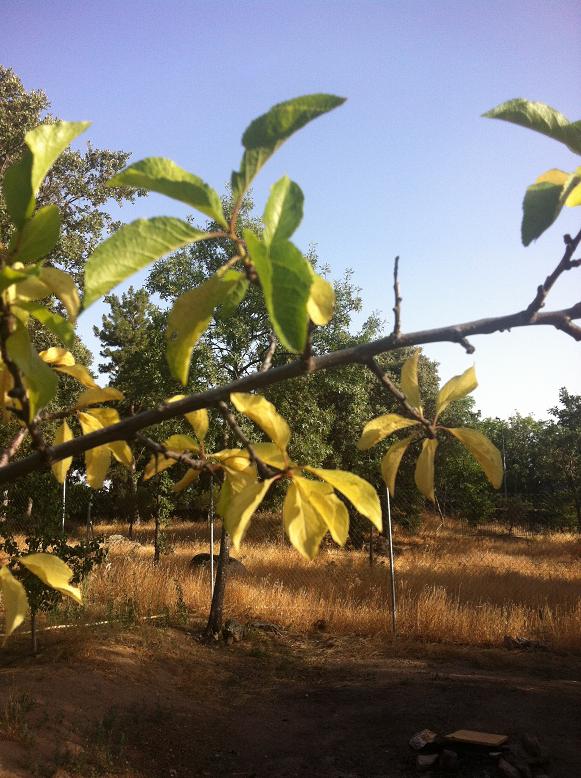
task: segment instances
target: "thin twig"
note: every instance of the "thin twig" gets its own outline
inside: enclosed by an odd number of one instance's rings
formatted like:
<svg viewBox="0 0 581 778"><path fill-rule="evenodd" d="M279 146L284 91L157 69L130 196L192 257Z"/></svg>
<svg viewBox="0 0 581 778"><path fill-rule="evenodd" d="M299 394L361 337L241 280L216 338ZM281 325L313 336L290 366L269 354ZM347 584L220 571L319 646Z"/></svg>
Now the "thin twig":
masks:
<svg viewBox="0 0 581 778"><path fill-rule="evenodd" d="M239 426L233 414L230 410L227 404L223 401L219 401L216 405L229 426L248 452L251 460L256 466L258 474L262 480L266 480L275 476L276 472L266 465L257 455L251 443Z"/></svg>
<svg viewBox="0 0 581 778"><path fill-rule="evenodd" d="M435 437L435 433L434 428L431 422L421 414L419 410L413 407L408 401L404 393L394 384L375 359L370 359L366 364L371 371L386 388L405 410L409 416L425 427L429 437Z"/></svg>
<svg viewBox="0 0 581 778"><path fill-rule="evenodd" d="M7 447L5 447L1 456L0 457L0 467L4 467L19 449L28 432L28 428L23 426L19 430Z"/></svg>
<svg viewBox="0 0 581 778"><path fill-rule="evenodd" d="M308 326L307 336L305 348L302 357L305 367L307 373L313 372L314 368L314 360L312 352L312 338L314 329L314 325L312 321L309 321Z"/></svg>
<svg viewBox="0 0 581 778"><path fill-rule="evenodd" d="M278 340L275 334L271 332L270 336L268 348L261 366L259 372L265 372L269 370L272 365L272 361L276 348L278 344Z"/></svg>
<svg viewBox="0 0 581 778"><path fill-rule="evenodd" d="M546 299L551 289L562 273L577 267L581 266L581 260L574 260L573 255L581 241L581 229L578 234L573 238L568 234L564 236L564 240L566 248L562 258L558 265L553 271L537 289L536 296L529 305L526 310L531 320L535 315L544 305Z"/></svg>
<svg viewBox="0 0 581 778"><path fill-rule="evenodd" d="M179 452L169 449L164 445L138 432L134 438L157 457L162 456L175 460L177 463L184 464L190 468L198 471L206 469L212 471L219 469L219 465L211 463L204 459L196 459L184 452ZM158 469L156 461L156 470Z"/></svg>
<svg viewBox="0 0 581 778"><path fill-rule="evenodd" d="M393 310L394 314L394 325L392 333L395 338L399 337L401 330L401 306L402 298L400 295L400 290L398 274L399 270L399 256L396 256L394 262L394 273L393 271L394 282L393 286L394 292L394 298L395 302Z"/></svg>

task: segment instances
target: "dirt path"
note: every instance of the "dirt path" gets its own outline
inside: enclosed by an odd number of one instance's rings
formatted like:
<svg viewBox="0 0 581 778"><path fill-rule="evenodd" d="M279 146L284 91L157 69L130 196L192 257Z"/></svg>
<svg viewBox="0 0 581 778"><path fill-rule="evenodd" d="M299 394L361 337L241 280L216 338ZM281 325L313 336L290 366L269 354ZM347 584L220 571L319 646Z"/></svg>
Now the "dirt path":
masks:
<svg viewBox="0 0 581 778"><path fill-rule="evenodd" d="M552 778L577 778L581 773L581 658L543 654L526 655L497 651L445 650L428 646L386 647L375 641L335 640L322 634L306 639L257 635L234 646L200 644L183 630L142 627L133 629L72 636L52 635L46 638L44 652L35 660L21 658L23 645L14 640L0 658L0 727L5 735L0 745L0 776L118 776L182 778L186 776L382 776L398 778L417 775L407 742L411 735L427 726L443 733L460 727L515 734L526 732L539 736L553 756Z"/></svg>

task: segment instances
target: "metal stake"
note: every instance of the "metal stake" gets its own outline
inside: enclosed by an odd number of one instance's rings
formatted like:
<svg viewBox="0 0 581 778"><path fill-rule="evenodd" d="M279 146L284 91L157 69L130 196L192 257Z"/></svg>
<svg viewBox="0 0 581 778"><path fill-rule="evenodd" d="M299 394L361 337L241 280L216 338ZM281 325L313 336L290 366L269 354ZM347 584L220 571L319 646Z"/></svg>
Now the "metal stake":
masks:
<svg viewBox="0 0 581 778"><path fill-rule="evenodd" d="M62 504L62 532L64 536L65 530L65 526L66 504L66 475L63 481Z"/></svg>
<svg viewBox="0 0 581 778"><path fill-rule="evenodd" d="M389 489L386 487L387 512L388 524L388 536L389 544L390 566L391 590L392 620L392 625L393 637L396 638L396 600L395 579L394 558L393 547L392 526Z"/></svg>

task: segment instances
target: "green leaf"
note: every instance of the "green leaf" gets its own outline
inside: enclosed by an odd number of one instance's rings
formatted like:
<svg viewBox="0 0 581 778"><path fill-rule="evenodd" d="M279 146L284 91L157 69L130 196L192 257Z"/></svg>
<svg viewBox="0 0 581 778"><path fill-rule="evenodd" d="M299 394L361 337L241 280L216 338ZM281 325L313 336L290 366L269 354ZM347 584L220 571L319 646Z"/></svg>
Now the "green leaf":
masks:
<svg viewBox="0 0 581 778"><path fill-rule="evenodd" d="M312 120L345 102L344 98L323 94L313 94L292 99L276 105L267 112L253 121L243 135L242 142L246 150L242 159L240 171L233 172L231 181L234 198L239 198L247 190L255 176L270 157L288 137Z"/></svg>
<svg viewBox="0 0 581 778"><path fill-rule="evenodd" d="M303 216L304 195L300 187L285 175L271 187L271 193L267 202L263 216L264 230L263 239L268 246L275 240L287 240L299 226Z"/></svg>
<svg viewBox="0 0 581 778"><path fill-rule="evenodd" d="M357 444L358 450L367 450L397 430L419 424L416 420L410 419L397 414L387 414L376 418L367 423Z"/></svg>
<svg viewBox="0 0 581 778"><path fill-rule="evenodd" d="M4 632L5 640L23 622L26 616L28 608L28 602L26 592L22 583L12 574L7 566L2 566L0 569L0 590L2 594L5 615L4 620Z"/></svg>
<svg viewBox="0 0 581 778"><path fill-rule="evenodd" d="M232 269L228 269L222 278L228 281L234 280L235 284L229 287L215 313L216 320L224 321L231 317L238 307L246 295L249 287L249 282L244 274Z"/></svg>
<svg viewBox="0 0 581 778"><path fill-rule="evenodd" d="M290 241L276 241L269 247L250 230L245 230L244 235L252 262L259 277L266 305L273 328L283 346L293 353L303 353L306 343L309 318L307 308L312 282L312 278L307 261L299 250Z"/></svg>
<svg viewBox="0 0 581 778"><path fill-rule="evenodd" d="M26 328L18 322L15 331L7 338L6 345L9 358L16 364L23 376L30 408L30 421L34 418L39 410L46 406L52 400L56 393L58 380L54 372L38 355L31 342Z"/></svg>
<svg viewBox="0 0 581 778"><path fill-rule="evenodd" d="M522 241L524 246L528 246L532 241L537 239L556 220L569 196L581 180L578 175L567 176L565 182L558 183L559 179L555 174L563 171L549 171L540 177L534 184L527 188L523 203L523 216L521 228Z"/></svg>
<svg viewBox="0 0 581 778"><path fill-rule="evenodd" d="M468 450L474 457L480 465L488 479L495 489L499 489L503 481L504 471L501 453L493 443L484 435L480 432L476 430L468 428L446 428L448 432L454 435Z"/></svg>
<svg viewBox="0 0 581 778"><path fill-rule="evenodd" d="M380 532L382 528L382 519L381 506L375 489L364 479L352 473L343 470L321 469L305 466L304 470L312 473L328 483L345 496L354 506L358 512L370 519Z"/></svg>
<svg viewBox="0 0 581 778"><path fill-rule="evenodd" d="M418 372L419 350L416 350L413 355L406 360L402 368L401 375L401 389L410 405L414 408L419 410L421 407L421 402L418 379Z"/></svg>
<svg viewBox="0 0 581 778"><path fill-rule="evenodd" d="M435 454L438 444L437 439L424 439L422 446L422 450L416 462L415 475L415 483L420 492L428 499L434 502L435 498L434 491L434 462Z"/></svg>
<svg viewBox="0 0 581 778"><path fill-rule="evenodd" d="M231 536L234 547L238 549L246 532L253 514L259 506L275 478L272 478L264 481L252 483L233 496L231 501L224 513L224 522L226 529Z"/></svg>
<svg viewBox="0 0 581 778"><path fill-rule="evenodd" d="M436 418L440 415L451 402L463 398L474 390L478 385L474 367L470 367L462 374L454 377L447 382L440 390L437 398L436 409Z"/></svg>
<svg viewBox="0 0 581 778"><path fill-rule="evenodd" d="M50 253L58 241L60 232L60 215L56 205L49 205L42 208L29 220L25 222L17 239L17 251L14 258L24 261L31 261L39 259Z"/></svg>
<svg viewBox="0 0 581 778"><path fill-rule="evenodd" d="M15 225L20 228L24 225L25 220L33 214L35 198L46 175L56 160L73 139L86 130L91 122L68 122L60 121L50 124L42 124L26 133L24 140L27 147L22 158L8 169L5 175L3 188L7 209Z"/></svg>
<svg viewBox="0 0 581 778"><path fill-rule="evenodd" d="M0 270L0 292L19 282L27 280L31 274L31 271L38 273L38 268L29 268L15 269L12 267L8 266Z"/></svg>
<svg viewBox="0 0 581 778"><path fill-rule="evenodd" d="M68 457L58 461L51 465L52 472L57 481L62 484L64 483L67 473L72 463L72 457ZM54 437L53 444L55 446L73 439L72 431L66 421L64 421L59 427Z"/></svg>
<svg viewBox="0 0 581 778"><path fill-rule="evenodd" d="M71 585L70 582L74 574L70 568L65 562L55 555L44 553L36 553L20 557L18 561L40 579L44 583L48 586L74 599L77 603L82 604L82 597L79 589Z"/></svg>
<svg viewBox="0 0 581 778"><path fill-rule="evenodd" d="M72 347L75 341L75 331L72 325L68 321L58 314L34 302L18 302L17 307L26 311L50 331L58 337L65 346Z"/></svg>
<svg viewBox="0 0 581 778"><path fill-rule="evenodd" d="M201 285L184 293L176 300L168 318L166 334L167 345L166 356L172 375L184 385L187 383L189 369L193 349L208 326L215 309L226 296L233 286L238 285L238 278L226 273L222 276L216 274Z"/></svg>
<svg viewBox="0 0 581 778"><path fill-rule="evenodd" d="M79 293L72 277L67 273L56 268L50 267L42 267L39 274L40 279L54 295L58 297L64 306L72 322L75 322L80 306L80 302Z"/></svg>
<svg viewBox="0 0 581 778"><path fill-rule="evenodd" d="M500 119L533 130L565 144L574 153L581 154L581 121L572 123L561 113L555 109L543 103L518 98L505 102L484 114L483 117Z"/></svg>
<svg viewBox="0 0 581 778"><path fill-rule="evenodd" d="M283 519L285 530L291 543L304 557L310 560L314 559L318 552L321 542L327 531L327 525L321 516L298 486L297 479L293 478L286 495L283 506Z"/></svg>
<svg viewBox="0 0 581 778"><path fill-rule="evenodd" d="M87 261L85 268L85 291L84 304L85 308L107 293L119 283L163 256L189 243L204 240L207 234L192 227L182 220L171 217L156 217L151 219L135 221L122 227L109 238L99 245Z"/></svg>
<svg viewBox="0 0 581 778"><path fill-rule="evenodd" d="M388 449L381 462L381 470L383 479L386 484L391 496L395 495L395 485L397 473L403 456L411 443L416 438L413 434L396 442Z"/></svg>
<svg viewBox="0 0 581 778"><path fill-rule="evenodd" d="M245 415L257 424L270 438L282 452L286 452L290 437L290 429L285 419L279 414L274 405L262 396L248 393L231 393L230 399L237 410Z"/></svg>
<svg viewBox="0 0 581 778"><path fill-rule="evenodd" d="M224 215L221 201L218 193L198 177L182 169L171 160L159 157L149 157L130 166L110 180L106 186L110 187L127 186L154 191L190 205L211 218L220 225L227 229L228 225Z"/></svg>

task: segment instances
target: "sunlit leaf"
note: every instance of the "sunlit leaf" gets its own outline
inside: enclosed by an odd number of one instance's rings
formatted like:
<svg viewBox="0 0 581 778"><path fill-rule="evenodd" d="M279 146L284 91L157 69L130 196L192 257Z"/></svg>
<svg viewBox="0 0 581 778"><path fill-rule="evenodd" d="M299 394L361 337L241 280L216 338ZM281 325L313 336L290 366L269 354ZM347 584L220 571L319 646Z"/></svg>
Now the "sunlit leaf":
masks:
<svg viewBox="0 0 581 778"><path fill-rule="evenodd" d="M260 395L239 392L230 394L230 399L237 410L245 415L257 424L284 453L290 439L290 429L286 421L277 411L273 404Z"/></svg>
<svg viewBox="0 0 581 778"><path fill-rule="evenodd" d="M59 298L66 310L68 315L72 322L75 321L80 308L80 299L78 290L72 277L67 273L56 268L48 267L43 267L40 272L40 278L53 294Z"/></svg>
<svg viewBox="0 0 581 778"><path fill-rule="evenodd" d="M578 167L572 176L574 176L573 187L567 191L565 199L565 205L568 207L574 207L581 206L581 167Z"/></svg>
<svg viewBox="0 0 581 778"><path fill-rule="evenodd" d="M264 498L275 478L272 478L264 481L252 483L237 494L234 495L232 500L226 509L223 516L226 529L230 535L235 548L238 549L250 523L252 516Z"/></svg>
<svg viewBox="0 0 581 778"><path fill-rule="evenodd" d="M237 284L237 279L230 276L216 274L201 285L186 292L177 298L169 315L166 334L167 344L167 359L172 375L184 385L187 381L193 348L207 327L217 306L228 292L231 287Z"/></svg>
<svg viewBox="0 0 581 778"><path fill-rule="evenodd" d="M18 269L8 266L0 270L0 292L1 292L17 283L24 281L28 278L31 272L39 272L36 267L29 268L25 267Z"/></svg>
<svg viewBox="0 0 581 778"><path fill-rule="evenodd" d="M310 472L328 483L345 496L354 506L358 512L365 516L381 531L382 527L382 515L380 501L374 488L364 479L352 473L341 470L304 467L306 471Z"/></svg>
<svg viewBox="0 0 581 778"><path fill-rule="evenodd" d="M438 394L436 406L436 417L440 415L450 403L464 397L473 391L478 385L474 367L470 367L462 374L454 377L447 382L440 390Z"/></svg>
<svg viewBox="0 0 581 778"><path fill-rule="evenodd" d="M61 373L73 377L83 385L90 388L90 389L101 390L100 388L89 372L86 367L78 364L67 364L61 363L54 365L54 369Z"/></svg>
<svg viewBox="0 0 581 778"><path fill-rule="evenodd" d="M9 358L16 364L23 376L30 408L30 421L34 418L39 410L46 406L53 398L57 389L58 381L52 370L39 356L31 343L27 330L22 324L18 323L15 330L6 340L6 347Z"/></svg>
<svg viewBox="0 0 581 778"><path fill-rule="evenodd" d="M85 264L85 294L83 303L85 308L110 291L118 284L163 256L187 244L205 239L206 233L192 227L185 221L172 217L157 217L147 220L138 220L123 226L97 247Z"/></svg>
<svg viewBox="0 0 581 778"><path fill-rule="evenodd" d="M56 205L48 205L38 210L31 219L25 222L17 239L17 245L16 258L25 261L31 261L39 259L50 253L58 241L60 230L60 215Z"/></svg>
<svg viewBox="0 0 581 778"><path fill-rule="evenodd" d="M164 447L169 451L180 453L191 451L195 453L199 453L199 446L198 442L188 435L176 434L168 437L163 443ZM177 460L166 456L162 454L157 455L153 454L145 469L143 478L146 480L178 463Z"/></svg>
<svg viewBox="0 0 581 778"><path fill-rule="evenodd" d="M391 446L384 455L381 462L381 470L383 479L386 484L391 495L395 495L395 485L397 473L403 456L410 444L416 437L412 435L397 441Z"/></svg>
<svg viewBox="0 0 581 778"><path fill-rule="evenodd" d="M9 290L12 301L28 301L44 299L50 295L51 291L48 287L40 278L40 269L37 276L31 274L23 281L17 282L15 286ZM16 268L21 263L14 263Z"/></svg>
<svg viewBox="0 0 581 778"><path fill-rule="evenodd" d="M68 471L72 463L72 457L68 457L52 464L51 468L54 476L59 483L64 483ZM53 445L55 446L73 439L72 431L66 421L64 421L58 428L54 438Z"/></svg>
<svg viewBox="0 0 581 778"><path fill-rule="evenodd" d="M285 451L280 448L276 443L261 442L257 443L253 443L252 446L256 456L269 466L282 470L286 469L290 464L289 458Z"/></svg>
<svg viewBox="0 0 581 778"><path fill-rule="evenodd" d="M59 338L63 344L70 347L75 343L75 331L71 323L58 314L35 302L20 302L17 306L24 310L42 324L47 329Z"/></svg>
<svg viewBox="0 0 581 778"><path fill-rule="evenodd" d="M305 497L293 479L288 489L283 506L283 518L285 530L293 546L304 556L310 560L314 559L318 552L321 542L327 531L327 526L320 515Z"/></svg>
<svg viewBox="0 0 581 778"><path fill-rule="evenodd" d="M91 122L69 122L59 121L49 124L42 124L26 133L24 140L27 147L22 158L6 172L4 183L4 192L7 209L15 225L21 227L27 217L31 217L34 207L34 200L46 175L56 160L73 139L86 130Z"/></svg>
<svg viewBox="0 0 581 778"><path fill-rule="evenodd" d="M70 366L75 365L75 359L71 352L63 348L57 347L50 347L49 349L39 352L39 357L48 364L55 366Z"/></svg>
<svg viewBox="0 0 581 778"><path fill-rule="evenodd" d="M249 455L248 451L240 449L225 449L218 452L212 453L210 456L215 460L223 464L230 469L236 471L242 471L247 469L250 464ZM278 453L280 458L280 452L274 444L270 444Z"/></svg>
<svg viewBox="0 0 581 778"><path fill-rule="evenodd" d="M307 304L307 313L312 322L318 326L323 326L329 323L333 316L335 304L335 292L333 287L328 281L317 274L311 268L312 276L312 283Z"/></svg>
<svg viewBox="0 0 581 778"><path fill-rule="evenodd" d="M536 131L563 143L574 153L581 154L581 121L572 123L561 113L555 109L543 103L529 101L521 98L517 98L508 101L483 114L483 117L501 119Z"/></svg>
<svg viewBox="0 0 581 778"><path fill-rule="evenodd" d="M103 402L120 400L124 399L123 393L113 387L99 388L101 387L93 387L87 389L81 393L77 399L75 407L80 408L86 407ZM65 372L64 368L60 368L61 372ZM68 372L72 368L67 368ZM77 364L73 367L79 367Z"/></svg>
<svg viewBox="0 0 581 778"><path fill-rule="evenodd" d="M304 195L300 187L285 175L271 187L271 191L263 216L264 229L263 238L265 243L269 245L276 240L287 240L299 226L303 216Z"/></svg>
<svg viewBox="0 0 581 778"><path fill-rule="evenodd" d="M4 620L4 632L5 638L12 634L17 627L24 621L28 610L28 602L25 589L21 582L15 577L12 574L7 566L2 566L0 569L0 592L1 590L5 615Z"/></svg>
<svg viewBox="0 0 581 778"><path fill-rule="evenodd" d="M191 469L189 469L183 477L177 482L173 485L172 490L175 494L183 491L190 485L197 480L200 474L200 471Z"/></svg>
<svg viewBox="0 0 581 778"><path fill-rule="evenodd" d="M435 454L438 444L437 439L425 439L422 445L422 449L416 463L415 474L415 482L418 489L425 497L433 502L435 500L434 491L434 462Z"/></svg>
<svg viewBox="0 0 581 778"><path fill-rule="evenodd" d="M348 537L349 521L349 516L346 506L334 493L333 489L329 484L311 480L295 475L291 481L296 484L304 499L316 511L335 541L340 545L344 545Z"/></svg>
<svg viewBox="0 0 581 778"><path fill-rule="evenodd" d="M90 487L96 490L101 489L111 463L111 451L108 445L106 444L85 451L85 457L86 473L87 481ZM99 420L90 413L78 412L78 418L84 435L103 429L103 426Z"/></svg>
<svg viewBox="0 0 581 778"><path fill-rule="evenodd" d="M312 120L342 104L346 99L331 95L321 94L313 94L292 99L276 105L251 123L243 135L242 142L246 150L242 159L240 171L233 173L231 183L234 197L237 198L247 190L255 176L270 157L288 137Z"/></svg>
<svg viewBox="0 0 581 778"><path fill-rule="evenodd" d="M502 457L500 452L494 444L483 434L476 430L468 428L445 428L451 433L463 444L479 463L490 483L498 490L502 483L504 475Z"/></svg>
<svg viewBox="0 0 581 778"><path fill-rule="evenodd" d="M115 459L126 467L130 469L133 463L133 454L130 447L126 441L122 440L118 440L107 444ZM119 413L116 409L107 407L100 408L91 408L90 414L97 418L104 428L120 422L120 418Z"/></svg>
<svg viewBox="0 0 581 778"><path fill-rule="evenodd" d="M219 305L214 314L217 320L225 321L233 315L246 295L250 285L250 283L245 275L241 272L230 269L223 276L224 280L229 282L234 281L234 283L225 287L223 295L220 300Z"/></svg>
<svg viewBox="0 0 581 778"><path fill-rule="evenodd" d="M130 166L110 180L107 185L113 187L130 186L160 193L190 205L211 218L225 228L229 227L223 212L220 196L200 178L184 170L169 159L158 157L151 157L142 160Z"/></svg>
<svg viewBox="0 0 581 778"><path fill-rule="evenodd" d="M418 363L420 353L418 349L413 355L406 360L402 368L401 375L401 389L410 405L414 408L419 410L421 407L421 402L418 379Z"/></svg>
<svg viewBox="0 0 581 778"><path fill-rule="evenodd" d="M377 444L386 437L398 430L419 424L416 420L410 419L397 414L390 413L376 418L367 423L357 444L358 450L366 450Z"/></svg>
<svg viewBox="0 0 581 778"><path fill-rule="evenodd" d="M276 241L269 247L250 230L244 230L244 235L252 262L258 274L270 320L276 334L284 347L294 353L301 353L305 348L308 329L308 320L307 305L312 284L312 278L309 264L300 251L290 241Z"/></svg>
<svg viewBox="0 0 581 778"><path fill-rule="evenodd" d="M55 555L44 553L35 553L29 555L20 557L18 561L41 580L46 585L74 599L77 603L82 604L82 597L79 588L69 584L73 576L73 572L65 562Z"/></svg>

